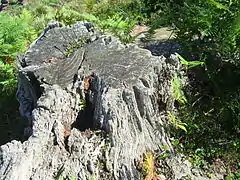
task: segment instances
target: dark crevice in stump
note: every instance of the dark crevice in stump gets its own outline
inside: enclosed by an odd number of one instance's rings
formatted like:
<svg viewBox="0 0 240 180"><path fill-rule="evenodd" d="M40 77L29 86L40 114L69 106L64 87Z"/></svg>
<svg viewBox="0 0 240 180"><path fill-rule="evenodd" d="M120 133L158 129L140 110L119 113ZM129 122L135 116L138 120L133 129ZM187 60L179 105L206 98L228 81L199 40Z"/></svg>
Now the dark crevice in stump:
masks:
<svg viewBox="0 0 240 180"><path fill-rule="evenodd" d="M64 142L65 148L67 152L70 152L70 148L68 143L69 141L69 136L68 136L64 138Z"/></svg>
<svg viewBox="0 0 240 180"><path fill-rule="evenodd" d="M93 121L94 108L93 104L89 101L89 94L86 94L85 101L86 103L84 109L79 112L76 120L72 125L73 128L76 128L80 130L80 131L84 131L88 129L94 129L93 125L94 119Z"/></svg>
<svg viewBox="0 0 240 180"><path fill-rule="evenodd" d="M33 72L28 72L27 75L30 81L29 81L31 84L35 92L36 97L38 100L41 96L44 90L44 88L39 85L41 85L37 78L34 74Z"/></svg>

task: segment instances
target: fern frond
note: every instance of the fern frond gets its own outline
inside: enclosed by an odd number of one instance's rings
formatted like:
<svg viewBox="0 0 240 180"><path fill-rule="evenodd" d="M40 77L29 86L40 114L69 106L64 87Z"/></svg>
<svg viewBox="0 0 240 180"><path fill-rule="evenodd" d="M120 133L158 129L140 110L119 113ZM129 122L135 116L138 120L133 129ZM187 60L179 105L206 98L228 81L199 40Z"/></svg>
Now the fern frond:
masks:
<svg viewBox="0 0 240 180"><path fill-rule="evenodd" d="M169 118L172 124L177 128L181 129L186 132L187 132L186 125L187 127L187 124L182 122L176 118L174 114L168 111Z"/></svg>

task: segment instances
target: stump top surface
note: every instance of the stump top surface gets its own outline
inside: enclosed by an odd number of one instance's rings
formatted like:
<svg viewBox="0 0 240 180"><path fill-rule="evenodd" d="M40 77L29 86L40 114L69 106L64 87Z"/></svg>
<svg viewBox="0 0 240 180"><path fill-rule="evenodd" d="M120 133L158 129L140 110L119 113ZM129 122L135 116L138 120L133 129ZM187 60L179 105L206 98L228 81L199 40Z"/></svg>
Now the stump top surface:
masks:
<svg viewBox="0 0 240 180"><path fill-rule="evenodd" d="M141 49L134 45L128 45L126 46L120 43L118 39L111 36L101 36L100 38L96 38L96 33L90 32L87 26L84 23L80 22L70 27L56 27L49 29L34 43L26 53L24 58L25 58L26 67L23 68L23 71L32 71L37 77L41 81L48 84L57 84L65 88L68 84L72 83L74 75L76 74L81 65L90 67L90 71L104 78L109 85L113 86L117 86L123 82L128 83L133 83L140 76L147 73L148 69L158 58L151 56L151 53L147 50ZM75 47L81 39L97 39L87 44Z"/></svg>

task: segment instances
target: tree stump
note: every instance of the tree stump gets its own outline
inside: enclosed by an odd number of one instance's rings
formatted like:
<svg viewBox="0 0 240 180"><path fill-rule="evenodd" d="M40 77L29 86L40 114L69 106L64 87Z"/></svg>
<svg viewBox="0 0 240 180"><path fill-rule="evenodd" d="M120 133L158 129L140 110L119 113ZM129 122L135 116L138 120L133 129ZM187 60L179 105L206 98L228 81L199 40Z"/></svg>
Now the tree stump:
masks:
<svg viewBox="0 0 240 180"><path fill-rule="evenodd" d="M19 82L17 96L20 103L20 113L29 120L29 125L26 129L27 140L23 142L13 141L1 146L1 158L0 171L1 179L10 180L41 180L59 179L60 177L85 180L86 179L142 179L137 163L147 150L165 151L167 147L169 153L174 153L166 127L168 123L167 111L172 111L174 107L174 100L172 96L171 80L174 72L178 70L177 60L173 58L167 59L162 56L152 56L149 50L139 48L133 44L124 45L116 37L103 35L94 29L90 23L79 22L69 27L63 26L57 22L49 24L37 41L32 43L29 49L19 61ZM178 179L181 175L181 163L169 158L169 166L175 163L177 167L172 167L172 179Z"/></svg>

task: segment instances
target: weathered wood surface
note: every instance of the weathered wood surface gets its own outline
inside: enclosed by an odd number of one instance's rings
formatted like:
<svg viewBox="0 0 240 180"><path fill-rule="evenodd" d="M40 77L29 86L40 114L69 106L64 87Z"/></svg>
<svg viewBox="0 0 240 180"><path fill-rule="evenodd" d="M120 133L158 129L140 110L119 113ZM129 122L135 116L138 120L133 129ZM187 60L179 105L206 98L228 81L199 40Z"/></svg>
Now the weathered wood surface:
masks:
<svg viewBox="0 0 240 180"><path fill-rule="evenodd" d="M166 130L167 118L167 110L172 111L174 101L172 97L171 80L172 74L179 69L176 58L167 59L162 56L152 56L150 51L140 48L134 45L123 45L114 37L101 35L88 23L79 22L71 27L62 27L57 23L49 25L43 33L31 46L20 61L19 78L19 84L17 96L20 103L20 111L29 121L29 126L26 130L26 135L30 136L24 143L13 141L1 146L1 158L0 171L1 179L12 180L44 180L57 179L61 176L70 178L74 175L79 179L83 180L92 178L97 179L141 179L136 162L142 158L143 153L147 150L165 151L167 146L171 156L167 159L168 171L165 175L167 179L178 179L189 176L196 179L205 179L202 174L191 174L191 165L175 155ZM84 97L86 101L85 110L81 110ZM78 48L74 48L73 44L78 44ZM84 38L86 44L81 44Z"/></svg>

